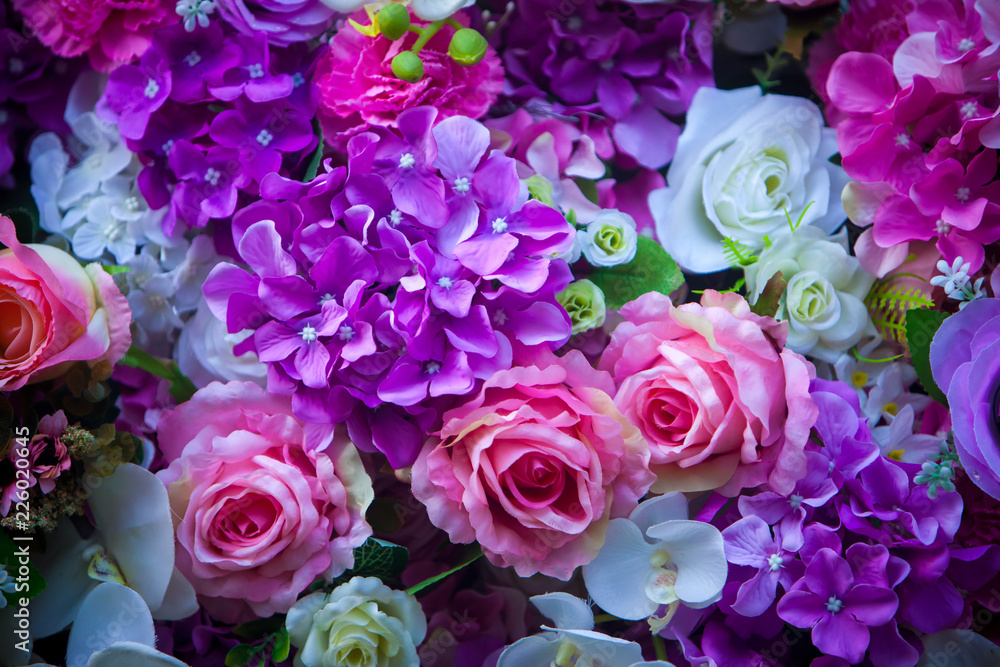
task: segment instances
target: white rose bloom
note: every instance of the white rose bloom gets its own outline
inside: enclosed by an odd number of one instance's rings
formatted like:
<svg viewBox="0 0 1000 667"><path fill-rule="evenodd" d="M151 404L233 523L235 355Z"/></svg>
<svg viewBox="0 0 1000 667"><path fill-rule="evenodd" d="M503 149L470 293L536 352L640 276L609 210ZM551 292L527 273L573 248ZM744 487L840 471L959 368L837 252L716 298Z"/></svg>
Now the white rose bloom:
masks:
<svg viewBox="0 0 1000 667"><path fill-rule="evenodd" d="M762 249L765 234L775 241L791 232L786 214L803 225L813 225L829 234L846 219L839 194L848 180L842 169L828 161L838 150L835 131L826 127L818 106L804 98L762 94L758 86L728 91L706 88L697 90L667 178L668 186L650 193L649 200L659 241L684 271L706 273L727 269L730 265L723 253L722 237L730 237L754 250Z"/></svg>
<svg viewBox="0 0 1000 667"><path fill-rule="evenodd" d="M591 265L598 267L610 267L628 263L635 257L637 246L636 222L631 216L616 209L604 209L596 217L577 233L583 254Z"/></svg>
<svg viewBox="0 0 1000 667"><path fill-rule="evenodd" d="M464 7L473 5L475 0L412 0L412 2L405 2L401 4L410 4L415 14L424 20L433 21L445 19ZM377 8L389 3L384 0L321 0L325 5L339 12L348 13L355 11L366 5L372 5Z"/></svg>
<svg viewBox="0 0 1000 667"><path fill-rule="evenodd" d="M748 301L755 303L771 277L780 271L789 285L780 301L776 319L789 321L787 347L801 354L807 354L821 360L833 363L848 349L858 343L866 332L875 333L864 300L874 281L874 277L863 270L858 259L849 254L846 230L830 238L815 227L803 227L763 251L757 262L746 267Z"/></svg>
<svg viewBox="0 0 1000 667"><path fill-rule="evenodd" d="M292 644L299 649L294 662L295 667L417 667L419 663L416 647L424 640L426 633L426 620L420 605L412 595L390 589L373 577L354 577L327 596L321 592L311 594L299 600L288 612L286 622Z"/></svg>
<svg viewBox="0 0 1000 667"><path fill-rule="evenodd" d="M214 317L203 297L195 315L183 326L175 351L175 356L180 370L197 386L202 387L217 379L222 382L237 381L253 382L262 386L266 386L267 366L259 361L256 354L248 352L238 357L234 356L233 347L253 333L249 330L233 334L228 333L226 324Z"/></svg>

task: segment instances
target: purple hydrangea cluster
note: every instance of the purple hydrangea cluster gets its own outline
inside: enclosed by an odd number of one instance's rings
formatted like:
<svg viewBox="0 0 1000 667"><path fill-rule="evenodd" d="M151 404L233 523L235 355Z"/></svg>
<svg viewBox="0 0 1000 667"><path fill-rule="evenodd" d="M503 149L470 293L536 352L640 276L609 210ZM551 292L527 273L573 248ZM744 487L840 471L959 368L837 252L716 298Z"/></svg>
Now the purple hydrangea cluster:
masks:
<svg viewBox="0 0 1000 667"><path fill-rule="evenodd" d="M856 393L846 383L814 380L810 391L820 411L807 452L808 472L788 495L766 490L752 496L742 496L730 512L721 512L722 501L708 504L702 518L722 527L727 558L732 566L722 600L712 609L692 611L677 619L667 631L680 640L687 658L694 663L701 658L714 665L751 664L810 664L821 667L863 664L875 667L914 667L921 656L920 635L968 625L971 614L960 590L978 591L1000 572L997 545L964 547L955 537L963 517L963 498L954 490L931 491L921 480L921 466L886 458L874 441ZM825 654L810 663L816 649ZM797 640L808 633L812 642Z"/></svg>
<svg viewBox="0 0 1000 667"><path fill-rule="evenodd" d="M388 130L360 134L349 143L347 168L331 168L305 185L273 173L261 181L261 200L239 211L233 218L233 239L240 258L251 271L223 263L211 273L203 290L217 316L227 322L230 332L255 331L236 351L254 350L269 366L268 391L292 396L295 413L310 423L330 424L347 420L353 440L364 449L382 451L396 469L410 464L448 399L473 392L477 382L510 365L514 343L562 345L570 335L570 320L554 298L572 279L566 262L555 258L573 247L573 229L558 211L529 197L527 185L518 178L516 161L490 148L490 132L478 122L458 115L436 124L437 110L423 106L399 115L399 134Z"/></svg>
<svg viewBox="0 0 1000 667"><path fill-rule="evenodd" d="M70 131L63 117L72 83L85 66L85 61L78 59L69 60L55 56L50 50L33 37L27 37L15 14L7 12L4 2L0 2L0 187L11 188L14 184L10 171L15 162L18 136L36 128L66 134Z"/></svg>
<svg viewBox="0 0 1000 667"><path fill-rule="evenodd" d="M262 178L270 172L286 172L300 163L300 157L317 143L310 123L316 108L314 93L306 83L313 55L304 43L285 49L273 49L264 33L238 34L226 24L214 22L189 32L181 23L155 32L152 45L136 64L119 66L111 74L105 91L97 107L99 118L115 125L144 165L138 186L152 208L170 207L163 220L164 233L173 237L187 227L203 227L212 219L226 219L235 212L241 192L248 199L256 195Z"/></svg>
<svg viewBox="0 0 1000 667"><path fill-rule="evenodd" d="M550 104L557 113L589 116L595 134L604 134L601 157L608 159L614 154L628 166L638 165L659 170L672 159L681 128L673 121L683 116L690 105L697 88L714 85L712 66L712 4L697 2L634 4L613 0L590 2L565 2L561 0L522 0L517 3L517 29L508 31L503 60L508 77L506 94L518 104Z"/></svg>

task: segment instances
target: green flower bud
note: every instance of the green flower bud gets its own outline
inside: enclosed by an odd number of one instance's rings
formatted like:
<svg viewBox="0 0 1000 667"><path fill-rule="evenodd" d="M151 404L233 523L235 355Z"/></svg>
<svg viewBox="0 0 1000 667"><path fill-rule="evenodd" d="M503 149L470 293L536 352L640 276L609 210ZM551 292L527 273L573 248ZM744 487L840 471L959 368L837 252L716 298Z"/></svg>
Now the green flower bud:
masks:
<svg viewBox="0 0 1000 667"><path fill-rule="evenodd" d="M379 29L382 35L392 41L398 40L405 35L411 25L409 10L401 4L391 3L382 8L377 15Z"/></svg>
<svg viewBox="0 0 1000 667"><path fill-rule="evenodd" d="M455 33L450 43L449 54L457 63L467 66L477 65L486 55L488 45L486 39L478 31L468 28L462 28Z"/></svg>
<svg viewBox="0 0 1000 667"><path fill-rule="evenodd" d="M572 283L563 291L557 295L557 300L565 309L570 317L572 325L572 333L577 334L592 329L600 327L604 324L606 316L606 307L604 294L598 286L589 280L582 279Z"/></svg>
<svg viewBox="0 0 1000 667"><path fill-rule="evenodd" d="M391 68L395 76L401 80L413 83L422 79L424 75L424 67L422 61L418 55L407 50L396 55L391 62Z"/></svg>

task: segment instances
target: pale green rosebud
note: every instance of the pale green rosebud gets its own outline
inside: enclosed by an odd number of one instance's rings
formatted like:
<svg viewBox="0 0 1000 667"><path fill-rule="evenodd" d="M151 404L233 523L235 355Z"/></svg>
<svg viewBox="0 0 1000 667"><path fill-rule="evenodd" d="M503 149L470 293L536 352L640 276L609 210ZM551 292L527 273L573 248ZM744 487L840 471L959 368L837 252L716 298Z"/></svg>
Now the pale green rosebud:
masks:
<svg viewBox="0 0 1000 667"><path fill-rule="evenodd" d="M582 252L590 264L597 267L610 267L628 263L634 258L637 250L638 238L635 220L627 214L613 209L604 209L580 232Z"/></svg>
<svg viewBox="0 0 1000 667"><path fill-rule="evenodd" d="M486 39L479 32L470 28L461 28L453 36L449 48L449 54L457 63L467 66L475 65L482 61L486 54L488 45Z"/></svg>
<svg viewBox="0 0 1000 667"><path fill-rule="evenodd" d="M606 316L606 306L604 293L595 283L585 278L572 283L563 291L557 295L557 301L562 305L569 315L572 323L572 333L577 334L592 329L600 327L604 324Z"/></svg>
<svg viewBox="0 0 1000 667"><path fill-rule="evenodd" d="M409 11L406 7L400 4L392 3L382 8L378 14L378 21L379 31L388 39L392 41L398 40L405 35L409 28L411 23Z"/></svg>
<svg viewBox="0 0 1000 667"><path fill-rule="evenodd" d="M422 61L418 55L407 50L396 55L391 62L391 68L395 76L401 80L413 83L421 80L424 75L424 67Z"/></svg>

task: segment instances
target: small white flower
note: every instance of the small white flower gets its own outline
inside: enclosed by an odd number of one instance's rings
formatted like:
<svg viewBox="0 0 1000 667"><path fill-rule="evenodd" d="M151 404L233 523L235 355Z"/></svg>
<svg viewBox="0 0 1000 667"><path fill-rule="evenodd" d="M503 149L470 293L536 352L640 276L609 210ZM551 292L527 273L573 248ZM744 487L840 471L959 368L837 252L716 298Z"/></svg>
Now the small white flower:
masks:
<svg viewBox="0 0 1000 667"><path fill-rule="evenodd" d="M493 233L499 234L506 232L508 228L508 224L505 217L498 217L492 221L491 226Z"/></svg>
<svg viewBox="0 0 1000 667"><path fill-rule="evenodd" d="M209 27L209 15L216 10L214 1L210 0L180 0L176 6L176 13L183 18L183 24L186 31L190 32L194 31L196 24L203 28Z"/></svg>
<svg viewBox="0 0 1000 667"><path fill-rule="evenodd" d="M609 267L628 263L635 257L638 241L636 222L630 215L615 209L604 209L576 235L580 240L582 253L591 265L599 267Z"/></svg>

